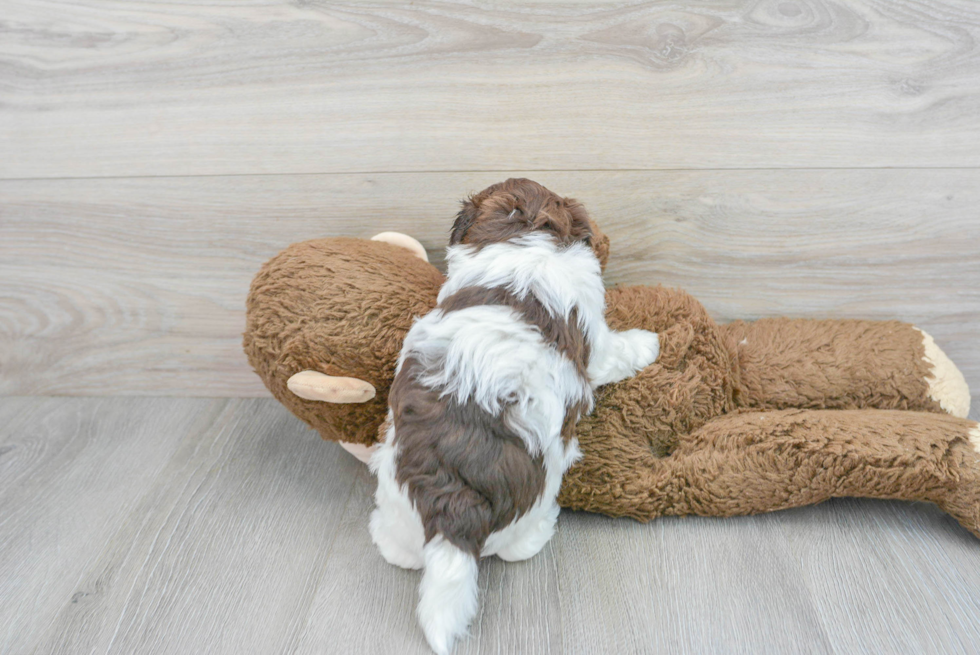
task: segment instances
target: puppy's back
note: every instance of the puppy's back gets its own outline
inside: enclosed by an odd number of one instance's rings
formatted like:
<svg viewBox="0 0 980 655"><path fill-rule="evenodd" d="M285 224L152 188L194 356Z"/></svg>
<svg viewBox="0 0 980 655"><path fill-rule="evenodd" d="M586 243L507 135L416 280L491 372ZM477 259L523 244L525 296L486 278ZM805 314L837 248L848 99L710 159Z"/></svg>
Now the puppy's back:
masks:
<svg viewBox="0 0 980 655"><path fill-rule="evenodd" d="M389 397L394 423L394 444L398 452L396 482L405 487L422 520L426 543L439 534L458 548L478 558L488 536L511 523L532 507L544 490L545 474L542 457L529 455L523 440L500 420L472 401L461 402L419 383L419 362L410 358L405 361L394 382Z"/></svg>

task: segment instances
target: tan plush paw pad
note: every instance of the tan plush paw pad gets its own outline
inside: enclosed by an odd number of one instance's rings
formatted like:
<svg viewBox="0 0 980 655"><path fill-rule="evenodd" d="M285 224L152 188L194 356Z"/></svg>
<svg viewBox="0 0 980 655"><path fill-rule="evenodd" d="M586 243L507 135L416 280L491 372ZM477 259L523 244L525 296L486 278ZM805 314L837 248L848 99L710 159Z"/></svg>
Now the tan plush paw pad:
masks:
<svg viewBox="0 0 980 655"><path fill-rule="evenodd" d="M367 446L363 444L346 442L337 442L341 447L363 463L369 464L371 457L377 448L377 445Z"/></svg>
<svg viewBox="0 0 980 655"><path fill-rule="evenodd" d="M408 249L419 258L427 262L429 261L425 250L419 241L407 235L396 232L383 232L372 237L371 240L384 242Z"/></svg>
<svg viewBox="0 0 980 655"><path fill-rule="evenodd" d="M376 390L370 383L356 378L331 376L315 371L307 370L294 374L287 382L287 386L292 393L301 398L311 400L342 404L367 402L376 396Z"/></svg>
<svg viewBox="0 0 980 655"><path fill-rule="evenodd" d="M980 423L978 423L969 431L968 436L970 442L976 451L980 454Z"/></svg>
<svg viewBox="0 0 980 655"><path fill-rule="evenodd" d="M931 372L925 379L929 387L929 396L940 404L941 408L951 415L961 418L968 417L970 406L970 395L969 388L962 373L941 349L936 344L931 336L917 327L916 329L923 335L924 359L931 367Z"/></svg>

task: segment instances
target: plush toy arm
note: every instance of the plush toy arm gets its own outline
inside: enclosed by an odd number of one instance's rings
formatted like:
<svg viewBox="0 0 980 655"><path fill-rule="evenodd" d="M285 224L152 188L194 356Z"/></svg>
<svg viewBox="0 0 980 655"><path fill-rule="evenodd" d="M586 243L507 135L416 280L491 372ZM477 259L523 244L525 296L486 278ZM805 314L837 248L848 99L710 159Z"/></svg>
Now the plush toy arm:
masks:
<svg viewBox="0 0 980 655"><path fill-rule="evenodd" d="M970 393L962 374L928 335L911 325L895 321L764 319L752 323L736 322L720 328L737 355L740 380L736 400L741 407L764 409L800 407L819 409L877 408L943 412L962 417L969 413Z"/></svg>
<svg viewBox="0 0 980 655"><path fill-rule="evenodd" d="M837 497L872 497L934 502L980 538L980 423L939 414L883 410L786 410L725 415L680 438L677 448L669 457L654 458L642 444L624 437L602 449L583 447L585 458L568 472L559 500L562 506L646 521L664 515L694 514L712 516L746 515L806 505Z"/></svg>

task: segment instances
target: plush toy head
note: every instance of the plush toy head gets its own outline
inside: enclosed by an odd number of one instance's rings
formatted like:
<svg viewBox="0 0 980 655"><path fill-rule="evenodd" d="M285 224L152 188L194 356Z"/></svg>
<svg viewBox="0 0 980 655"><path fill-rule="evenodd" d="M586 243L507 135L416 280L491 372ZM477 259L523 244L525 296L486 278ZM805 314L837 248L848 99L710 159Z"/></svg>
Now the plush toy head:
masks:
<svg viewBox="0 0 980 655"><path fill-rule="evenodd" d="M414 318L431 311L444 279L440 272L410 249L385 242L340 238L309 241L293 245L265 264L253 281L247 304L247 324L243 344L248 360L275 397L297 416L321 433L324 439L369 445L376 442L378 429L386 413L387 396L401 344ZM322 374L309 376L309 385L293 385L298 392L318 384L337 385L343 402L327 403L303 398L289 388L289 380L305 370Z"/></svg>

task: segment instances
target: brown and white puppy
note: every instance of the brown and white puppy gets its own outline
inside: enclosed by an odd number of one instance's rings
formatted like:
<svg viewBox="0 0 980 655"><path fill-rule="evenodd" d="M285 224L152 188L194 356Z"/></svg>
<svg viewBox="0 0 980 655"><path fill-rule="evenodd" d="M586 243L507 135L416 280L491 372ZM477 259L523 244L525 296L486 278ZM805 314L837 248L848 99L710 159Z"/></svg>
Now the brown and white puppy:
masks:
<svg viewBox="0 0 980 655"><path fill-rule="evenodd" d="M477 559L491 554L510 561L526 559L540 551L553 534L559 510L556 500L563 474L580 455L573 429L577 420L592 409L594 387L626 378L655 360L660 349L657 334L641 330L612 332L604 321L604 289L589 219L582 206L526 179L512 179L493 186L465 201L452 229L447 255L448 275L434 311L416 321L406 337L390 395L386 435L370 463L379 480L370 527L373 540L387 561L406 568L424 568L417 614L431 648L442 655L466 629L477 610Z"/></svg>

